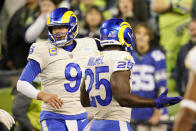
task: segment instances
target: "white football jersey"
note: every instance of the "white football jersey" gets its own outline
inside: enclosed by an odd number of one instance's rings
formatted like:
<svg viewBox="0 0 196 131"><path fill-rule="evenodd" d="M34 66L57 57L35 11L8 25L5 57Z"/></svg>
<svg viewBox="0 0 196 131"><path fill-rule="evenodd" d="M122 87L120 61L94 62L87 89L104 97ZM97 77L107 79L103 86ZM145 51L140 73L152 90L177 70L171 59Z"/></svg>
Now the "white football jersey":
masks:
<svg viewBox="0 0 196 131"><path fill-rule="evenodd" d="M186 57L185 62L186 67L196 73L196 46L194 46L189 52Z"/></svg>
<svg viewBox="0 0 196 131"><path fill-rule="evenodd" d="M76 43L77 43L75 48L74 48L72 52L65 51L63 48L59 48L51 44L47 41L39 43L35 43L31 46L30 51L28 58L28 59L32 59L36 61L40 64L41 69L40 78L41 76L41 81L42 91L49 94L54 94L58 95L61 100L63 100L63 104L61 108L57 109L55 109L48 104L43 102L42 105L42 110L45 111L50 111L66 115L73 115L83 113L85 112L85 110L82 106L80 100L80 88L82 81L84 77L85 66L88 61L88 59L90 55L97 51L97 46L95 40L91 38L84 38L82 39L75 39Z"/></svg>
<svg viewBox="0 0 196 131"><path fill-rule="evenodd" d="M89 94L91 105L97 108L97 113L95 113L94 119L98 119L103 120L103 119L108 120L113 120L130 121L131 113L131 108L121 107L117 101L116 101L112 95L112 93L110 85L110 80L112 73L116 71L131 70L134 64L134 61L132 57L128 52L122 51L102 51L104 52L99 52L97 56L93 57L90 57L88 62L86 71L85 72L85 79L86 89Z"/></svg>

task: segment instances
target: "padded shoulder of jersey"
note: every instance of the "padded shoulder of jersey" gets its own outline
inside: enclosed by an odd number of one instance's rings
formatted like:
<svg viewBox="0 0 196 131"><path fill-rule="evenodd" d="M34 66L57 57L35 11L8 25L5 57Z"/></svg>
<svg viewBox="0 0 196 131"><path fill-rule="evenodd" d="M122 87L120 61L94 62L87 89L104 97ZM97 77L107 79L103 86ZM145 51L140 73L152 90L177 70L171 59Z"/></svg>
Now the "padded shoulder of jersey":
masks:
<svg viewBox="0 0 196 131"><path fill-rule="evenodd" d="M40 42L33 43L31 47L33 47L35 50L35 48L40 51L48 50L48 48L56 47L48 42L50 41L38 41Z"/></svg>
<svg viewBox="0 0 196 131"><path fill-rule="evenodd" d="M88 37L84 37L86 38L81 38L75 39L78 44L77 46L82 46L80 47L86 46L91 47L97 50L98 50L97 45L95 39Z"/></svg>

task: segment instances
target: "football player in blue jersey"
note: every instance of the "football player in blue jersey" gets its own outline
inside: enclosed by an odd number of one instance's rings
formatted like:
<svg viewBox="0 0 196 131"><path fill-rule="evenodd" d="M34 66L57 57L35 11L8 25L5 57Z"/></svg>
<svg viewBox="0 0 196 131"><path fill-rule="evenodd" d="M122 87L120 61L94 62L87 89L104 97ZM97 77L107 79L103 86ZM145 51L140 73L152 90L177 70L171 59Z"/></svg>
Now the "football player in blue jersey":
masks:
<svg viewBox="0 0 196 131"><path fill-rule="evenodd" d="M58 8L51 12L47 22L47 26L48 30L49 40L44 41L35 43L31 46L29 53L28 59L28 63L24 69L17 83L17 90L29 97L35 99L42 100L42 110L40 116L41 126L43 131L82 131L87 124L88 123L86 110L84 108L81 104L80 99L80 87L82 84L82 80L84 76L84 71L85 65L88 61L89 54L92 54L98 50L96 42L94 39L90 38L75 39L78 31L77 18L75 14L70 10L66 8ZM33 87L32 82L38 74L40 74L42 90L40 91Z"/></svg>
<svg viewBox="0 0 196 131"><path fill-rule="evenodd" d="M104 50L90 57L85 72L85 86L82 86L81 91L81 101L84 106L90 106L96 107L97 111L94 116L94 118L87 126L84 130L91 131L131 131L130 120L131 107L135 107L139 108L144 107L155 107L159 108L170 105L174 105L182 100L181 96L175 97L167 97L167 88L157 99L145 98L132 94L130 94L131 86L130 78L133 66L134 66L134 60L130 54L130 51L132 54L134 49L135 43L135 37L132 30L130 25L122 19L109 19L102 24L100 31L100 43Z"/></svg>
<svg viewBox="0 0 196 131"><path fill-rule="evenodd" d="M138 25L137 25L134 32L136 37L136 52L133 53L133 57L135 61L135 64L133 68L132 75L132 81L133 85L132 86L131 93L146 98L150 98L154 99L157 98L161 91L165 90L167 81L166 67L166 63L165 56L158 48L152 46L153 36L153 34L150 28L145 24L140 24ZM167 126L166 124L156 125L158 124L160 120L165 121L167 121L169 117L168 114L166 107L165 107L161 109L151 108L134 108L133 107L131 116L132 120L143 121L147 121L153 125L151 126L142 124L138 124L137 127L137 131L151 131L156 130L163 131L167 131Z"/></svg>

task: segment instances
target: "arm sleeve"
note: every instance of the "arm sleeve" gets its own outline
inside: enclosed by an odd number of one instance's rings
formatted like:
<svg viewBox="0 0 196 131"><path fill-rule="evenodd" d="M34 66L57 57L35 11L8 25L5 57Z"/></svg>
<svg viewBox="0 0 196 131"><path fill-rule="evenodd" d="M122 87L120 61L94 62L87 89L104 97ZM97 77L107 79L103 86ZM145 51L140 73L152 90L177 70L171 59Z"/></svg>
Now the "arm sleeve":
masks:
<svg viewBox="0 0 196 131"><path fill-rule="evenodd" d="M19 80L26 81L30 83L32 83L35 78L41 71L40 64L34 60L30 59L26 66L25 67L19 79Z"/></svg>
<svg viewBox="0 0 196 131"><path fill-rule="evenodd" d="M47 16L49 15L43 14L41 15L40 15L32 25L26 30L25 34L25 38L26 42L31 43L37 39L44 29L46 24Z"/></svg>
<svg viewBox="0 0 196 131"><path fill-rule="evenodd" d="M29 119L27 115L27 113L29 106L31 102L31 99L22 94L18 92L15 96L13 102L12 111L15 118L19 123L22 127L24 129L28 130L32 130L33 128L32 124L31 124Z"/></svg>
<svg viewBox="0 0 196 131"><path fill-rule="evenodd" d="M35 78L41 71L41 70L39 65L40 64L33 60L30 60L24 69L17 83L17 90L23 94L31 98L36 99L37 99L37 95L40 91L38 90L31 84Z"/></svg>

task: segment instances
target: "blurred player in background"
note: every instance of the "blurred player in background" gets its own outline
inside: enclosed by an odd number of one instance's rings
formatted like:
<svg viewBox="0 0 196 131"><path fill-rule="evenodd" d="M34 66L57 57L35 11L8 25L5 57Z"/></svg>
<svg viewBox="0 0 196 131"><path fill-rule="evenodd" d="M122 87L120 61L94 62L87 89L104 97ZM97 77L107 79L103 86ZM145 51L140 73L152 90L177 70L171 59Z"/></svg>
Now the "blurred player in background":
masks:
<svg viewBox="0 0 196 131"><path fill-rule="evenodd" d="M172 105L178 103L183 98L179 97L173 97L171 98L167 97L167 90L163 93L156 99L146 99L129 93L131 89L130 82L131 71L133 67L135 62L130 54L133 50L135 45L135 37L132 30L130 25L122 19L111 19L106 21L105 21L101 27L101 41L100 43L103 48L104 46L104 51L96 54L94 56L90 57L85 72L85 80L86 90L84 85L81 89L81 101L84 106L90 106L96 107L98 111L96 113L93 120L89 124L84 130L97 131L121 131L119 130L126 131L128 130L131 131L130 123L131 108L126 107L155 107L160 108L166 105Z"/></svg>
<svg viewBox="0 0 196 131"><path fill-rule="evenodd" d="M91 38L75 39L77 32L78 28L77 23L77 19L74 13L66 8L58 8L51 12L47 22L49 41L44 41L39 43L35 43L31 46L28 58L29 59L28 63L22 73L17 83L17 90L31 98L42 100L42 110L40 116L41 125L43 131L49 130L50 131L56 130L61 131L82 131L87 124L87 114L85 110L82 106L80 100L80 87L84 76L84 72L85 64L87 63L89 55L97 51L97 46L95 40ZM32 85L32 81L40 72L42 91L37 90Z"/></svg>
<svg viewBox="0 0 196 131"><path fill-rule="evenodd" d="M173 131L190 131L192 127L192 125L195 119L196 109L196 94L195 96L196 90L196 45L188 54L185 61L185 64L189 70L189 78L187 86L187 90L185 94L184 99L181 104L181 108L178 114L175 122Z"/></svg>

